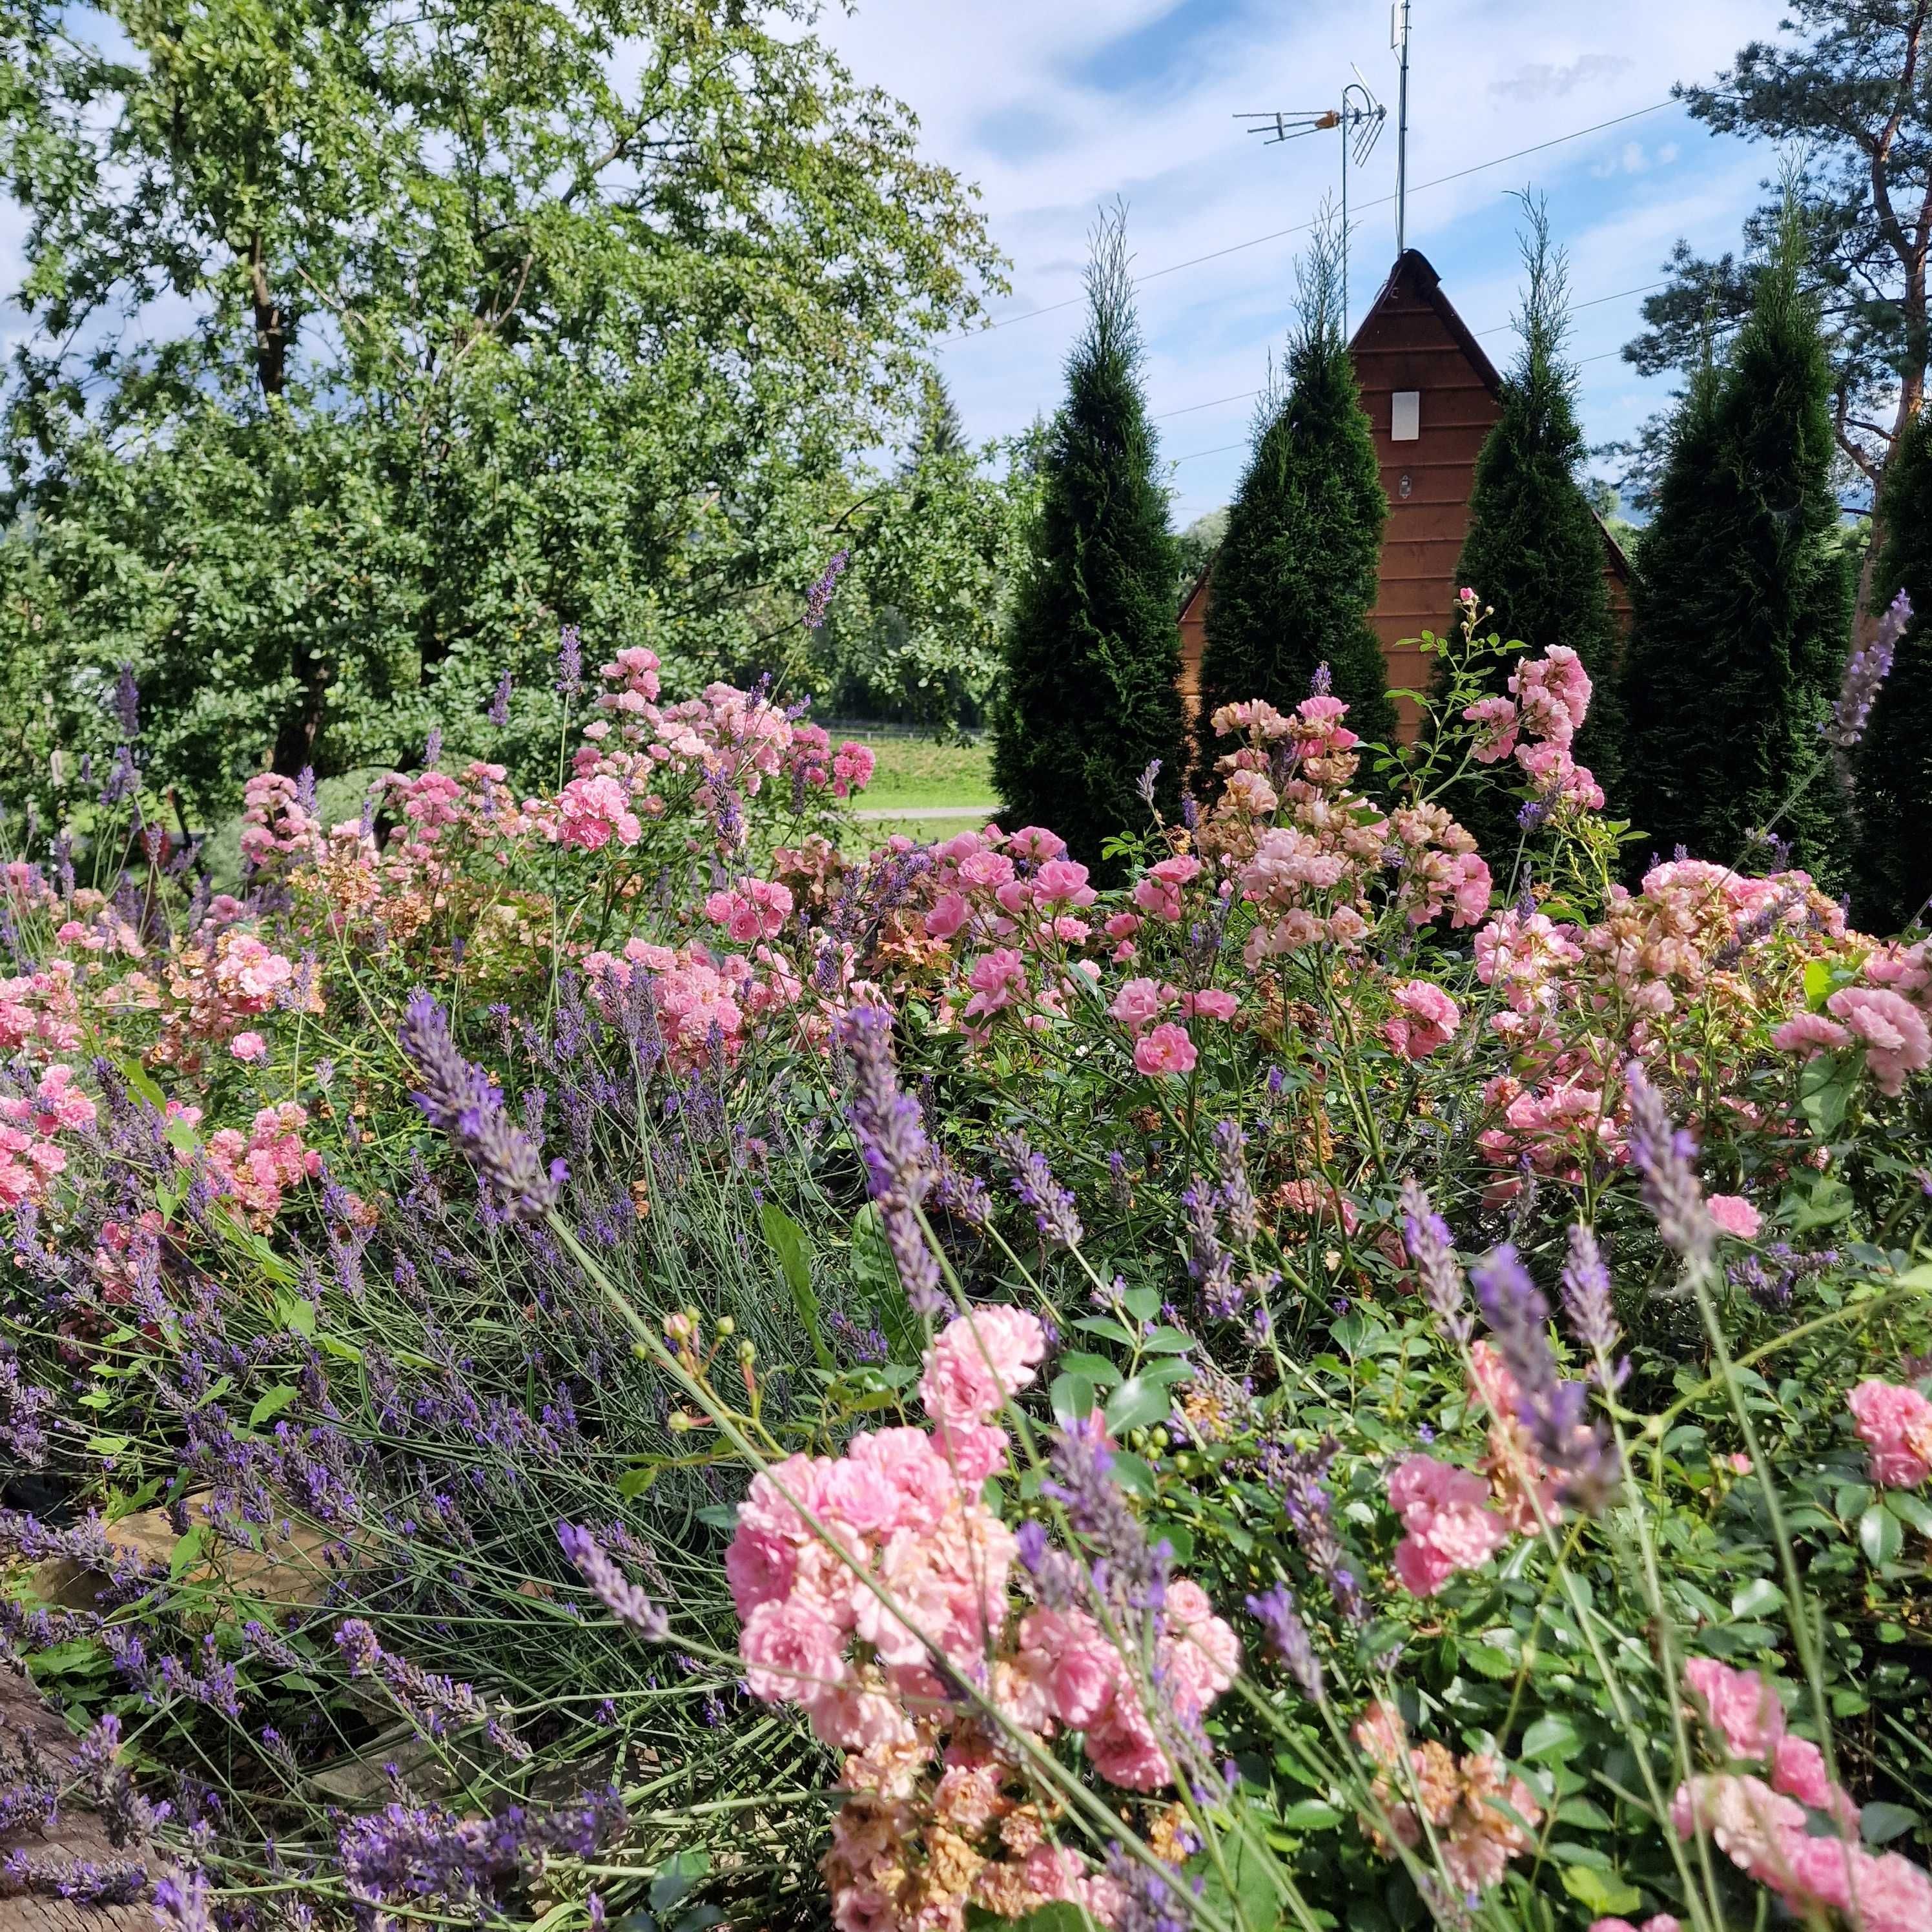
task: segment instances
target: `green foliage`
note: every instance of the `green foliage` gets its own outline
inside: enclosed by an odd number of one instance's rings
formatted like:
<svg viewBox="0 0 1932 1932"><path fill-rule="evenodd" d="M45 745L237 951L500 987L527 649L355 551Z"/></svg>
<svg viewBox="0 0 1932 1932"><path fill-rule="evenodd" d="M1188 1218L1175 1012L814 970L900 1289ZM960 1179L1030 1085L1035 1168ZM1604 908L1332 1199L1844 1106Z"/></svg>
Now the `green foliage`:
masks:
<svg viewBox="0 0 1932 1932"><path fill-rule="evenodd" d="M1123 215L1118 211L1099 224L1087 278L1090 316L1068 364L1068 398L1055 421L1042 460L1042 500L1033 537L1033 567L1016 601L1005 642L1006 681L995 722L994 780L1013 822L1052 824L1079 860L1096 863L1104 842L1144 816L1134 787L1147 764L1161 760L1160 797L1174 801L1184 754L1178 679L1179 638L1172 592L1178 566L1138 374L1142 352L1128 272Z"/></svg>
<svg viewBox="0 0 1932 1932"><path fill-rule="evenodd" d="M556 743L548 660L559 622L579 622L596 650L648 645L682 680L799 665L800 596L874 488L854 459L898 433L931 338L972 314L997 259L958 180L919 159L909 114L854 80L788 4L512 0L487 9L430 0L405 26L370 5L225 0L184 10L127 1L79 17L44 0L7 0L0 14L0 178L33 214L16 302L32 322L6 398L7 545L0 634L10 658L28 649L69 748L106 746L98 695L117 660L131 659L150 697L152 775L215 810L269 750L284 770L406 756L439 720L452 748L540 764ZM49 793L47 718L28 698L0 730L9 788ZM482 739L479 715L506 670L518 682L509 738Z"/></svg>
<svg viewBox="0 0 1932 1932"><path fill-rule="evenodd" d="M1922 397L1931 344L1922 250L1913 221L1893 212L1919 209L1932 187L1932 158L1923 77L1932 48L1932 17L1918 5L1847 4L1849 0L1795 0L1778 10L1780 38L1750 40L1714 81L1682 90L1688 112L1717 133L1804 154L1804 178L1796 184L1811 242L1802 274L1822 314L1838 447L1849 467L1874 484ZM1774 196L1745 221L1742 254L1703 259L1680 239L1665 266L1668 284L1642 304L1646 331L1626 346L1625 358L1645 374L1696 368L1711 328L1742 322L1754 304L1755 278L1778 254L1784 200ZM1625 453L1648 488L1654 488L1663 438L1654 424Z"/></svg>
<svg viewBox="0 0 1932 1932"><path fill-rule="evenodd" d="M1216 750L1210 719L1216 707L1256 698L1286 712L1305 698L1317 665L1329 664L1334 694L1351 704L1349 728L1370 742L1392 739L1396 721L1379 642L1366 618L1376 598L1382 537L1388 512L1368 419L1361 406L1340 318L1339 236L1323 228L1302 271L1300 325L1290 345L1285 386L1271 390L1258 413L1254 446L1228 515L1226 536L1215 559L1202 676L1201 758L1210 764Z"/></svg>
<svg viewBox="0 0 1932 1932"><path fill-rule="evenodd" d="M1578 476L1586 450L1575 411L1575 372L1564 356L1568 326L1567 261L1551 242L1546 208L1526 198L1528 226L1522 247L1528 279L1520 326L1525 346L1503 386L1502 412L1478 456L1469 505L1469 524L1456 571L1458 584L1473 587L1494 612L1496 630L1538 652L1558 644L1576 650L1594 687L1588 718L1573 748L1576 763L1589 769L1616 810L1623 769L1623 727L1614 676L1618 638L1604 578L1605 537ZM1462 785L1448 802L1492 862L1505 870L1518 841L1512 798L1495 785ZM1499 659L1492 666L1492 691L1502 690L1509 667Z"/></svg>
<svg viewBox="0 0 1932 1932"><path fill-rule="evenodd" d="M1226 535L1230 512L1223 508L1204 513L1184 527L1176 538L1179 562L1175 583L1174 602L1178 608L1211 562Z"/></svg>
<svg viewBox="0 0 1932 1932"><path fill-rule="evenodd" d="M1012 591L1011 575L1036 500L1035 437L1024 436L976 450L968 444L942 381L928 372L917 427L906 462L853 517L854 567L841 585L828 625L803 671L836 714L899 720L938 730L981 724L1000 670L1000 623Z"/></svg>
<svg viewBox="0 0 1932 1932"><path fill-rule="evenodd" d="M1902 589L1911 597L1916 614L1898 642L1892 674L1878 696L1855 763L1857 823L1852 867L1853 910L1860 923L1874 932L1892 933L1924 918L1932 889L1932 843L1924 834L1932 822L1932 421L1922 411L1903 435L1886 472L1880 519L1887 536L1874 571L1874 603L1883 605Z"/></svg>
<svg viewBox="0 0 1932 1932"><path fill-rule="evenodd" d="M1769 826L1796 845L1796 862L1829 884L1841 877L1845 826L1843 794L1826 780L1819 728L1839 681L1848 638L1853 585L1833 486L1830 379L1815 303L1802 287L1802 228L1795 205L1790 208L1775 272L1761 278L1753 311L1724 366L1696 378L1683 405L1634 588L1635 619L1625 666L1631 747L1630 812L1651 848L1667 855L1679 843L1723 863L1744 860L1755 830Z"/></svg>

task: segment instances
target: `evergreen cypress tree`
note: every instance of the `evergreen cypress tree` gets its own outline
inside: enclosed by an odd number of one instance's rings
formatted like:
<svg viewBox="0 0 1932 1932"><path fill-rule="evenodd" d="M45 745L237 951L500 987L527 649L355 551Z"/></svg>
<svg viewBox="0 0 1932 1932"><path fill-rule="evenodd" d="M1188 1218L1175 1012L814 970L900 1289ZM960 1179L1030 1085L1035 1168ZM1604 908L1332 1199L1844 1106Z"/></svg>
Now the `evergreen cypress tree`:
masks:
<svg viewBox="0 0 1932 1932"><path fill-rule="evenodd" d="M1534 655L1557 644L1574 649L1594 682L1590 714L1573 748L1576 762L1588 768L1618 810L1623 765L1622 714L1615 672L1618 638L1604 579L1604 535L1577 476L1586 448L1576 413L1576 373L1563 354L1568 329L1567 260L1551 241L1546 203L1524 196L1528 226L1521 244L1528 284L1518 324L1524 346L1502 387L1502 413L1478 454L1456 578L1495 610L1491 626L1505 639L1522 640ZM1456 788L1449 802L1501 873L1506 873L1520 837L1506 766L1498 775L1474 776ZM1488 668L1493 689L1502 692L1516 660L1495 660Z"/></svg>
<svg viewBox="0 0 1932 1932"><path fill-rule="evenodd" d="M1828 368L1816 306L1800 286L1804 240L1796 196L1790 196L1772 257L1757 276L1752 308L1722 372L1694 382L1681 412L1655 519L1640 550L1634 632L1627 669L1633 823L1647 836L1635 850L1666 855L1681 844L1695 856L1730 865L1763 855L1754 833L1768 825L1794 847L1793 860L1834 888L1842 880L1847 828L1844 793L1825 771L1819 728L1837 689L1847 651L1853 592L1851 559L1840 539Z"/></svg>
<svg viewBox="0 0 1932 1932"><path fill-rule="evenodd" d="M1722 376L1706 345L1706 360L1695 372L1669 425L1664 463L1632 582L1633 620L1622 674L1629 763L1624 797L1631 823L1646 837L1630 849L1634 872L1642 872L1654 852L1668 855L1678 843L1691 847L1690 830L1699 814L1708 732L1700 705L1685 702L1687 680L1696 676L1723 615L1721 574L1714 568L1732 526L1725 496L1713 489L1722 446L1718 417Z"/></svg>
<svg viewBox="0 0 1932 1932"><path fill-rule="evenodd" d="M1198 729L1203 764L1210 764L1216 749L1210 719L1218 706L1258 697L1286 712L1307 695L1311 674L1323 661L1330 664L1334 693L1351 704L1350 728L1370 740L1391 740L1396 722L1379 641L1366 620L1377 594L1381 542L1388 510L1367 416L1361 406L1340 312L1340 236L1324 221L1299 270L1300 323L1290 343L1284 386L1271 383L1256 416L1253 446L1212 567Z"/></svg>
<svg viewBox="0 0 1932 1932"><path fill-rule="evenodd" d="M1036 822L1058 830L1078 860L1096 867L1107 836L1146 821L1136 784L1150 761L1161 760L1159 796L1170 812L1177 802L1185 749L1178 684L1180 640L1172 590L1178 566L1165 492L1156 477L1156 443L1138 382L1142 347L1129 275L1123 211L1118 208L1096 225L1086 280L1090 315L1067 364L1068 395L1054 422L1042 461L1042 498L1028 578L1016 596L1005 643L1006 682L995 719L992 775L1012 824Z"/></svg>
<svg viewBox="0 0 1932 1932"><path fill-rule="evenodd" d="M1887 604L1901 588L1912 598L1915 616L1897 643L1892 670L1874 706L1856 762L1857 826L1852 869L1854 916L1864 929L1889 935L1924 920L1932 887L1932 412L1922 410L1901 436L1884 473L1881 508L1886 538L1873 574L1874 605Z"/></svg>

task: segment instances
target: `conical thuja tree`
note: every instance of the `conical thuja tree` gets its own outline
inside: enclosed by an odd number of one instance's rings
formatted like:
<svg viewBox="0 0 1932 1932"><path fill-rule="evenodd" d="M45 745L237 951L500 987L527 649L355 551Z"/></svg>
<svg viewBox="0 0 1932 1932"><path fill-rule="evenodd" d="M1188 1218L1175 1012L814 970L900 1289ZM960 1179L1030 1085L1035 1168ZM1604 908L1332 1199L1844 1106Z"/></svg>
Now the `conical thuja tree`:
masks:
<svg viewBox="0 0 1932 1932"><path fill-rule="evenodd" d="M1096 866L1107 837L1146 820L1136 784L1150 761L1162 766L1157 797L1174 809L1184 755L1183 711L1178 688L1180 646L1172 590L1178 566L1165 493L1156 477L1156 445L1139 384L1141 346L1129 275L1123 212L1116 208L1096 225L1086 280L1090 316L1067 364L1068 394L1054 423L1042 460L1041 506L1034 532L1031 567L1016 600L1005 640L1006 682L995 718L993 774L1012 824L1035 821L1058 831L1078 860Z"/></svg>
<svg viewBox="0 0 1932 1932"><path fill-rule="evenodd" d="M1932 895L1932 415L1922 410L1902 435L1884 472L1880 521L1887 535L1872 574L1875 604L1887 604L1902 589L1911 599L1915 616L1897 640L1892 668L1873 706L1855 764L1857 824L1852 871L1853 916L1866 930L1889 934L1927 920Z"/></svg>
<svg viewBox="0 0 1932 1932"><path fill-rule="evenodd" d="M1731 512L1711 486L1722 448L1718 412L1721 373L1706 352L1671 422L1664 468L1654 494L1652 518L1640 546L1632 583L1633 620L1622 672L1628 759L1624 801L1631 822L1645 836L1632 850L1636 871L1648 864L1648 854L1692 844L1690 830L1702 816L1703 777L1709 753L1709 720L1695 696L1715 629L1723 620L1721 574L1714 566L1727 540Z"/></svg>
<svg viewBox="0 0 1932 1932"><path fill-rule="evenodd" d="M1351 704L1350 727L1366 739L1388 740L1396 725L1379 641L1366 620L1377 594L1379 553L1388 508L1372 438L1344 338L1340 301L1340 234L1324 220L1299 269L1300 324L1290 343L1283 383L1271 383L1257 415L1253 444L1213 567L1202 677L1201 751L1205 762L1216 752L1210 717L1218 706L1259 697L1286 711L1307 696L1311 675L1325 661L1335 694Z"/></svg>
<svg viewBox="0 0 1932 1932"><path fill-rule="evenodd" d="M1640 852L1668 855L1678 846L1718 863L1764 865L1774 851L1758 835L1768 828L1792 847L1791 859L1834 888L1842 881L1848 827L1844 792L1828 773L1820 729L1836 692L1847 652L1854 585L1850 555L1840 538L1829 369L1815 304L1801 285L1805 240L1796 195L1790 194L1772 257L1758 273L1751 309L1721 372L1694 386L1684 405L1655 520L1642 546L1627 691L1638 723L1630 743Z"/></svg>
<svg viewBox="0 0 1932 1932"><path fill-rule="evenodd" d="M1501 413L1478 454L1469 503L1469 521L1456 571L1458 585L1473 587L1495 612L1490 626L1504 638L1522 640L1533 655L1556 644L1574 649L1594 682L1590 714L1572 749L1578 763L1589 768L1617 810L1623 769L1623 723L1614 673L1618 639L1604 577L1605 537L1578 476L1586 450L1576 411L1576 374L1564 352L1568 326L1567 260L1552 242L1546 204L1525 196L1527 225L1521 244L1528 284L1517 324L1523 348L1503 384ZM1479 840L1492 863L1506 867L1517 847L1519 801L1508 789L1516 770L1508 764L1456 788L1451 807ZM1494 660L1487 670L1493 689L1502 692L1516 660Z"/></svg>

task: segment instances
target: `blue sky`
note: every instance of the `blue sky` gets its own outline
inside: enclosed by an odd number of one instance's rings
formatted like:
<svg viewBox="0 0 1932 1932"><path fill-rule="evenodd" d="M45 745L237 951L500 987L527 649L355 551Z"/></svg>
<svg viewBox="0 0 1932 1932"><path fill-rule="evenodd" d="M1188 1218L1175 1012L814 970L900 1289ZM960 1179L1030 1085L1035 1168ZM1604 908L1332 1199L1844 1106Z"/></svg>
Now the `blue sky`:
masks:
<svg viewBox="0 0 1932 1932"><path fill-rule="evenodd" d="M1001 327L944 344L940 361L969 433L982 439L1014 431L1058 398L1061 364L1081 320L1078 306L1016 320L1078 294L1086 232L1101 201L1123 196L1139 274L1227 248L1217 260L1148 282L1140 292L1150 399L1173 470L1179 523L1226 501L1238 476L1255 390L1290 324L1298 236L1235 246L1306 221L1340 181L1336 134L1268 147L1242 132L1238 112L1331 106L1356 65L1392 111L1388 130L1365 168L1351 170L1352 205L1394 191L1395 69L1384 0L861 0L858 11L820 23L863 80L886 87L919 114L925 151L980 185L994 236L1012 262L1012 294L993 305ZM1732 246L1775 156L1709 134L1675 105L1436 188L1435 178L1667 101L1672 81L1709 79L1748 39L1775 34L1778 0L1621 0L1615 7L1534 0L1412 0L1408 239L1434 262L1452 299L1500 365L1510 357L1519 274L1513 189L1542 192L1569 255L1585 430L1593 443L1625 435L1668 398L1667 382L1641 380L1613 353L1636 329L1641 295L1679 235L1706 251ZM1394 211L1366 207L1354 222L1351 302L1358 317L1394 257Z"/></svg>

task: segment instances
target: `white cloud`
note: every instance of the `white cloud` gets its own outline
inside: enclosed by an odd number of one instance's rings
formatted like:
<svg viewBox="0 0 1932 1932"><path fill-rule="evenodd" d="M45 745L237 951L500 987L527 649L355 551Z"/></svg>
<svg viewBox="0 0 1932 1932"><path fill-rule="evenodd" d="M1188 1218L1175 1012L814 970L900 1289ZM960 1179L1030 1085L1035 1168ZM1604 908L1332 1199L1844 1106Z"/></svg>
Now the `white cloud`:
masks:
<svg viewBox="0 0 1932 1932"><path fill-rule="evenodd" d="M1625 56L1586 52L1566 65L1534 62L1521 68L1510 76L1489 82L1487 91L1490 95L1531 101L1564 97L1579 89L1606 82L1630 70L1634 63Z"/></svg>
<svg viewBox="0 0 1932 1932"><path fill-rule="evenodd" d="M1270 146L1241 133L1239 110L1316 108L1336 98L1356 64L1393 110L1396 78L1381 5L1285 10L1252 0L877 0L854 16L825 22L858 75L906 99L921 116L925 152L980 184L994 236L1014 260L1012 296L994 306L1002 318L1078 297L1085 233L1098 203L1118 193L1129 202L1130 239L1141 272L1215 256L1142 286L1150 406L1158 414L1256 388L1291 319L1297 227L1338 184L1339 140L1332 133ZM1709 76L1768 26L1761 0L1626 0L1610 46L1542 0L1442 0L1416 12L1412 52L1409 242L1428 252L1472 327L1502 322L1514 309L1520 269L1506 190L1532 184L1548 194L1579 301L1651 281L1677 232L1706 247L1732 238L1765 165L1731 142L1715 142L1677 107L1475 174L1463 170L1666 101L1672 82ZM1077 304L946 345L941 362L970 431L982 436L1014 430L1058 400L1062 361L1081 319ZM1358 316L1392 253L1393 122L1366 168L1352 172L1352 306ZM1592 440L1624 433L1640 415L1625 366L1611 358L1585 369L1584 403ZM1239 400L1162 423L1171 456L1240 440L1251 405ZM1183 512L1221 500L1239 467L1239 452L1187 464L1178 472ZM1637 298L1579 317L1578 353L1614 347L1637 326ZM1681 153L1694 167L1663 177ZM1134 83L1106 84L1126 64Z"/></svg>

